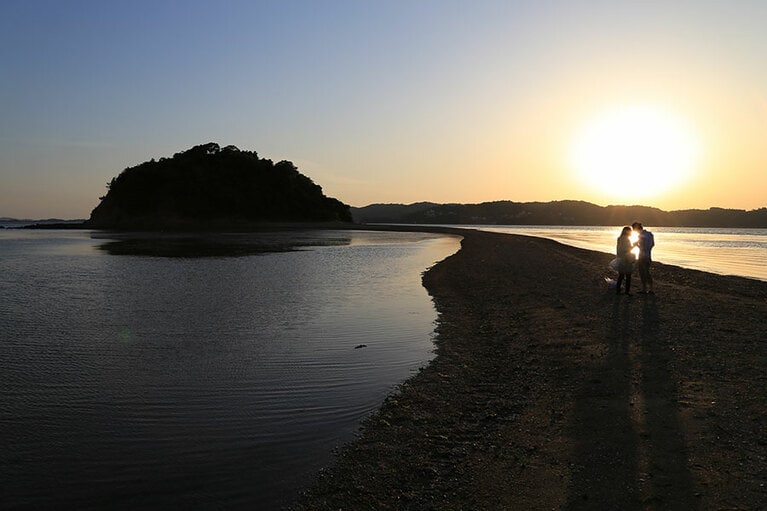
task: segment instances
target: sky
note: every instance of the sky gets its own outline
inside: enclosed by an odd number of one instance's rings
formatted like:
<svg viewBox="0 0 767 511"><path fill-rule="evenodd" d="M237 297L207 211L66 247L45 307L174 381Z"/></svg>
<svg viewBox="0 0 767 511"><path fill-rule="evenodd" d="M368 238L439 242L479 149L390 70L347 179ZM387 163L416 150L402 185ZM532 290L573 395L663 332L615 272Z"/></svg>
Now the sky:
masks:
<svg viewBox="0 0 767 511"><path fill-rule="evenodd" d="M597 204L642 204L668 210L720 207L751 210L767 206L767 30L767 1L558 1L348 0L205 1L199 0L71 1L5 0L0 18L0 218L87 218L106 191L106 183L126 168L209 142L236 146L275 161L290 160L328 194L356 207L377 203L585 200Z"/></svg>

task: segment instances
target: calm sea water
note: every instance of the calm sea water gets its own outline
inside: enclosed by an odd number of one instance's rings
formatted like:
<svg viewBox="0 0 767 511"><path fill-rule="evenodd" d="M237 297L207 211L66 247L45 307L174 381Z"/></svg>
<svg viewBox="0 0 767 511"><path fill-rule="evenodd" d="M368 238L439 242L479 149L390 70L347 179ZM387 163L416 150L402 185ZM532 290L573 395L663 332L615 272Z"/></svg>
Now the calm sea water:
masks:
<svg viewBox="0 0 767 511"><path fill-rule="evenodd" d="M655 247L652 252L653 260L668 264L720 274L742 276L767 281L767 229L672 228L646 226L655 236ZM616 241L622 226L615 227L529 226L475 226L488 231L528 235L552 239L571 246L610 253L614 253Z"/></svg>
<svg viewBox="0 0 767 511"><path fill-rule="evenodd" d="M423 234L346 231L300 234L302 243L317 237L320 245L297 251L250 256L189 258L110 255L88 231L0 231L0 508L161 509L276 509L289 502L331 459L333 448L351 439L362 417L376 409L391 390L431 358L435 311L419 277L426 268L459 249L458 238Z"/></svg>

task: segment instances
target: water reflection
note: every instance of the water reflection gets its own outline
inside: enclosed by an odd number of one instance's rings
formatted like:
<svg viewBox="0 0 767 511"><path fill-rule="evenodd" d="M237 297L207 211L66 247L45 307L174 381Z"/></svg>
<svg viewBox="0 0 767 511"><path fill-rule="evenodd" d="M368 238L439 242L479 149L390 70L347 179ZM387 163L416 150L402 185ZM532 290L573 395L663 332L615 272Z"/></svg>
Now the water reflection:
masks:
<svg viewBox="0 0 767 511"><path fill-rule="evenodd" d="M434 308L420 281L421 271L458 249L458 238L414 233L362 233L348 231L269 233L204 238L205 250L185 250L201 241L182 234L170 242L184 248L182 257L116 257L101 245L142 239L151 246L159 239L145 236L92 238L90 232L36 232L32 234L0 233L0 294L5 299L0 310L0 414L5 444L0 453L0 478L3 482L3 504L9 507L104 509L118 505L133 509L206 508L218 505L230 509L279 509L330 460L333 447L351 439L361 417L377 408L392 388L431 358ZM293 247L291 251L242 258L242 247ZM238 247L216 252L240 257L208 256L213 245Z"/></svg>
<svg viewBox="0 0 767 511"><path fill-rule="evenodd" d="M236 257L297 250L302 247L335 246L349 245L352 241L352 236L342 231L298 231L292 232L234 233L136 233L106 234L97 232L92 235L94 239L109 239L98 247L112 255L133 255L163 257L200 258L208 257Z"/></svg>

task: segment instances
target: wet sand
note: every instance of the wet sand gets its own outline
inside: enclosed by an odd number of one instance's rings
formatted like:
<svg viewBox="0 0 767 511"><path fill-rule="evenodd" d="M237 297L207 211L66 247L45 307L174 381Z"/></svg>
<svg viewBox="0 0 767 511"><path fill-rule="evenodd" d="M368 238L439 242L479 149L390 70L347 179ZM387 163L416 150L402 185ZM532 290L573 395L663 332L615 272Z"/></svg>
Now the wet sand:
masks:
<svg viewBox="0 0 767 511"><path fill-rule="evenodd" d="M337 459L292 508L296 510L431 509L448 510L549 509L764 509L767 496L767 346L764 339L767 314L767 282L716 275L659 264L653 267L656 295L616 296L604 283L611 255L569 247L546 239L472 231L459 231L464 237L461 250L429 270L422 279L438 310L436 359L399 388L364 424L358 439L340 450ZM641 289L634 274L634 291Z"/></svg>

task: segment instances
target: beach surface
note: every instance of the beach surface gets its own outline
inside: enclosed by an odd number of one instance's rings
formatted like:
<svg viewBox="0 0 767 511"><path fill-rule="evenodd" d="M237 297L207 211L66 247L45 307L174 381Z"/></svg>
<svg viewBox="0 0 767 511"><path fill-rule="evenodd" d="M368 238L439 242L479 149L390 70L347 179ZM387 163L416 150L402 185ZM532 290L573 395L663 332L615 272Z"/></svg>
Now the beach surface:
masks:
<svg viewBox="0 0 767 511"><path fill-rule="evenodd" d="M438 314L435 359L400 387L365 421L357 439L340 449L335 464L324 471L291 509L297 510L428 509L450 510L671 509L764 509L767 495L767 350L764 339L767 314L767 282L722 276L655 263L655 295L641 295L638 275L633 276L633 296L617 295L605 285L611 254L575 249L547 239L465 230L441 230L464 236L461 250L424 273L423 283L434 300Z"/></svg>

